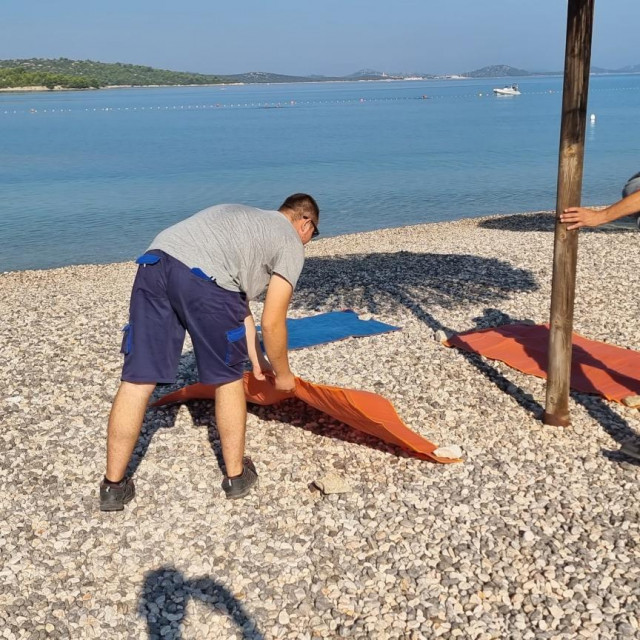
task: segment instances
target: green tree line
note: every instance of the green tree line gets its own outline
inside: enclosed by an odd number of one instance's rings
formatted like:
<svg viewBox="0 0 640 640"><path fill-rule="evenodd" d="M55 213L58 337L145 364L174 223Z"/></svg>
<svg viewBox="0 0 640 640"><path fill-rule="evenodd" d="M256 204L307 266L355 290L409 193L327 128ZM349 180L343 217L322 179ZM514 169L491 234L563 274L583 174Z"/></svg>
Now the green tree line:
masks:
<svg viewBox="0 0 640 640"><path fill-rule="evenodd" d="M163 70L145 66L120 63L102 63L89 60L79 61L64 58L54 59L35 59L0 60L0 77L5 81L17 82L18 76L23 80L28 79L27 84L1 85L5 86L30 86L36 84L50 85L48 83L36 81L43 74L75 79L78 83L82 78L87 86L135 85L133 86L161 85L214 84L224 82L224 78L220 76ZM19 75L11 75L5 79L6 70ZM62 86L68 86L60 82L55 82ZM50 83L53 78L48 78ZM78 88L83 87L72 85Z"/></svg>
<svg viewBox="0 0 640 640"><path fill-rule="evenodd" d="M40 71L27 71L17 68L4 69L0 68L0 88L30 87L35 86L44 86L50 89L57 87L81 89L90 88L97 88L101 85L96 79Z"/></svg>

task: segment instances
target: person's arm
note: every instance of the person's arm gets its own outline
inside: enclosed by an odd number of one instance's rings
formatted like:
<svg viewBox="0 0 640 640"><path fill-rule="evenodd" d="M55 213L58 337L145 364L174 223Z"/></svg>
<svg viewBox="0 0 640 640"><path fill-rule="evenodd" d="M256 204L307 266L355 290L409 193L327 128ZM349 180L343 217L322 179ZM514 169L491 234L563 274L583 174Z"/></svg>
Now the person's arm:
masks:
<svg viewBox="0 0 640 640"><path fill-rule="evenodd" d="M261 322L262 336L266 352L275 374L275 387L282 391L292 391L295 387L295 379L289 367L287 341L286 315L293 292L293 286L285 279L275 273L271 276L267 290Z"/></svg>
<svg viewBox="0 0 640 640"><path fill-rule="evenodd" d="M248 302L247 303L247 314L245 318L244 323L246 330L246 335L248 354L252 365L253 375L260 380L265 380L264 372L268 372L272 371L272 367L268 361L264 356L259 340L254 320Z"/></svg>
<svg viewBox="0 0 640 640"><path fill-rule="evenodd" d="M560 217L561 222L570 224L568 230L578 229L582 227L593 227L608 223L625 216L640 212L640 191L637 191L604 209L599 211L582 207L571 207L564 210Z"/></svg>

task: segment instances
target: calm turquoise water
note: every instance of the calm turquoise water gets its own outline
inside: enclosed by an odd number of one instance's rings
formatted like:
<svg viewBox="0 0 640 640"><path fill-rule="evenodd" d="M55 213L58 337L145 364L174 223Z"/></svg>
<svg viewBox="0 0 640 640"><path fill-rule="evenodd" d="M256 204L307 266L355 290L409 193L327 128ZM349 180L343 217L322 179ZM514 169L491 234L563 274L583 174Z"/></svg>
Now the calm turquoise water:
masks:
<svg viewBox="0 0 640 640"><path fill-rule="evenodd" d="M0 94L0 271L127 260L140 253L159 230L211 204L234 201L275 209L289 192L306 191L316 196L322 209L321 232L326 235L498 213L554 209L555 198L562 78L520 78L521 97L494 97L490 89L502 85L502 80L427 81L108 90L79 92ZM588 124L583 203L602 204L617 199L627 177L640 170L640 127L636 126L640 95L640 76L592 77L588 112L597 114L596 125Z"/></svg>

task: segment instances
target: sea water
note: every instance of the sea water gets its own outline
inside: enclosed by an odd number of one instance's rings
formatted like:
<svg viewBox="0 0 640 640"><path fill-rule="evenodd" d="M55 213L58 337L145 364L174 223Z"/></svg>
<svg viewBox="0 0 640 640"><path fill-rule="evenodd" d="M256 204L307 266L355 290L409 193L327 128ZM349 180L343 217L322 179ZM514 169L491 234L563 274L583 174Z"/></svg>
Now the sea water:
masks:
<svg viewBox="0 0 640 640"><path fill-rule="evenodd" d="M511 78L520 85L521 96L497 97L491 91L506 79L365 82L115 89L111 90L0 94L0 271L129 260L143 251L158 231L208 206L226 201L276 209L289 193L304 191L316 196L321 208L320 231L325 236L464 217L553 209L555 205L562 88L562 77ZM618 199L625 180L640 169L640 129L637 125L640 90L639 75L592 76L591 81L587 123L583 203L604 204Z"/></svg>

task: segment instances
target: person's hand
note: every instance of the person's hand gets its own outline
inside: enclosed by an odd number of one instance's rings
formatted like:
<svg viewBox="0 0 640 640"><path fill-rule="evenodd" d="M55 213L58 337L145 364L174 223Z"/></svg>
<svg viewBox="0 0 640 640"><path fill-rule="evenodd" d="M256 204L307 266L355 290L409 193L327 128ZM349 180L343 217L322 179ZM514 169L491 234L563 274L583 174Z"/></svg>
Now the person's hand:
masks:
<svg viewBox="0 0 640 640"><path fill-rule="evenodd" d="M265 380L266 378L265 374L273 374L273 369L271 365L266 358L262 355L258 355L257 361L255 362L252 361L252 372L254 377L259 380Z"/></svg>
<svg viewBox="0 0 640 640"><path fill-rule="evenodd" d="M275 376L274 382L276 389L283 392L290 393L294 391L296 386L295 381L294 375L290 372L286 374L281 374Z"/></svg>
<svg viewBox="0 0 640 640"><path fill-rule="evenodd" d="M582 227L593 227L597 226L603 222L602 216L602 212L582 207L569 207L562 212L560 216L560 222L572 225L567 227L568 230L578 229Z"/></svg>

